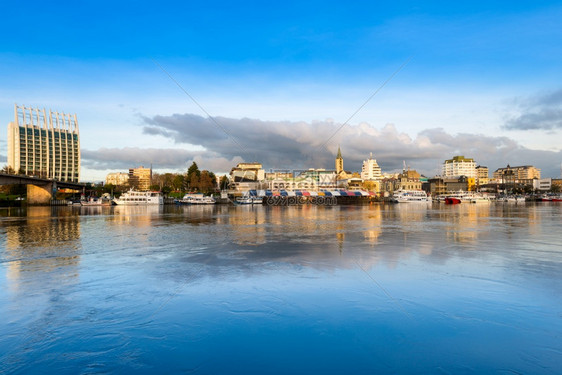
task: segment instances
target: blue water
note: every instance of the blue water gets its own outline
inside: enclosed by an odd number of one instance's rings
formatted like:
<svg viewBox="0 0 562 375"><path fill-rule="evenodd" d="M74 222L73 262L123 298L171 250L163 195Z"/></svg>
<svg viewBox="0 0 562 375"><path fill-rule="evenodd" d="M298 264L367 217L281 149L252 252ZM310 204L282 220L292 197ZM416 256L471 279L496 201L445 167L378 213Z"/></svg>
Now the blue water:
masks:
<svg viewBox="0 0 562 375"><path fill-rule="evenodd" d="M58 207L0 210L0 373L190 373L201 374L420 373L441 374L484 373L507 374L562 374L562 204L546 204L391 205L320 207L106 207L100 208Z"/></svg>

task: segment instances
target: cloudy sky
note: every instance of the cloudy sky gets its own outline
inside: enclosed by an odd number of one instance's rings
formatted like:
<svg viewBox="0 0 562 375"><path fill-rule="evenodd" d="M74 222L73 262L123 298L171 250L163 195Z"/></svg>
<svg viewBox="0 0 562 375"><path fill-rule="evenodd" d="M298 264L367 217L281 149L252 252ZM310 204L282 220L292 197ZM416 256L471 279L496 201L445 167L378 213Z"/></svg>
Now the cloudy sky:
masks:
<svg viewBox="0 0 562 375"><path fill-rule="evenodd" d="M560 177L562 154L562 4L550 1L518 2L429 2L325 1L264 3L260 2L131 1L127 2L88 1L55 3L28 1L4 3L0 35L0 117L5 125L0 134L0 165L6 164L6 124L13 120L14 103L78 114L82 152L82 180L102 180L109 171L123 171L135 166L152 164L156 171L185 171L194 159L201 168L225 173L239 161L260 161L266 169L309 168L333 168L338 145L342 148L346 170L358 170L371 151L385 172L401 169L403 163L431 177L437 173L443 160L462 154L493 170L503 166L529 164L540 168L544 177Z"/></svg>

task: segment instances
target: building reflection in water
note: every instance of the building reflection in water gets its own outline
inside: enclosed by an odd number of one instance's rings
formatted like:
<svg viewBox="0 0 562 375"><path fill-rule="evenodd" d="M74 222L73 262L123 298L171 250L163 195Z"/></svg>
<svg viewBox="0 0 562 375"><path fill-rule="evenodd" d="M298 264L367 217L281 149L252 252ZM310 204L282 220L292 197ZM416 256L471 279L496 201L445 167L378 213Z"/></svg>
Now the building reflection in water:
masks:
<svg viewBox="0 0 562 375"><path fill-rule="evenodd" d="M112 207L113 213L112 215L108 216L108 220L112 220L114 224L129 224L134 222L136 226L146 227L150 227L153 220L158 220L163 212L163 206L159 205L135 206L120 205Z"/></svg>
<svg viewBox="0 0 562 375"><path fill-rule="evenodd" d="M16 292L20 291L22 285L32 285L36 283L66 283L77 276L81 250L80 235L80 222L78 212L62 207L30 207L22 211L23 216L18 217L13 220L4 220L0 221L6 234L4 255L7 265L7 279L10 289Z"/></svg>
<svg viewBox="0 0 562 375"><path fill-rule="evenodd" d="M355 251L346 255L346 240L349 236L351 242L361 234L360 242L374 246L381 233L381 223L382 217L379 206L370 208L367 215L364 207L328 207L309 205L286 207L243 207L231 207L223 219L228 221L229 231L239 256L247 259L247 267L253 262L281 261L323 268L356 268L355 258L358 256L365 257L365 263L372 264L372 254L359 254Z"/></svg>
<svg viewBox="0 0 562 375"><path fill-rule="evenodd" d="M382 213L380 205L374 205L369 207L368 211L364 214L363 213L365 231L364 229L364 238L366 242L373 246L377 244L378 240L382 233Z"/></svg>
<svg viewBox="0 0 562 375"><path fill-rule="evenodd" d="M246 206L229 207L227 221L232 230L232 237L233 242L239 245L256 246L266 243L266 218L267 212L260 206L244 205Z"/></svg>

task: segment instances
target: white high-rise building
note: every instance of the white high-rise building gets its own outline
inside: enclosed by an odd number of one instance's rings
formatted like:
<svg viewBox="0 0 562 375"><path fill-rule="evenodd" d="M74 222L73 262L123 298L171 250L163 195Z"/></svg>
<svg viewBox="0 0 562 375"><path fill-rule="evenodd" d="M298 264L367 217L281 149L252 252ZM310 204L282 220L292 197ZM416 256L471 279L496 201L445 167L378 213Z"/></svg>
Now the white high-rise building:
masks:
<svg viewBox="0 0 562 375"><path fill-rule="evenodd" d="M455 156L451 159L447 160L443 163L442 170L442 177L452 177L465 176L471 178L476 178L478 177L476 168L476 164L473 158L466 158L463 156Z"/></svg>
<svg viewBox="0 0 562 375"><path fill-rule="evenodd" d="M373 159L371 152L369 159L363 161L361 176L362 180L382 180L382 176L381 169L377 163L376 159Z"/></svg>
<svg viewBox="0 0 562 375"><path fill-rule="evenodd" d="M79 182L80 176L80 146L78 125L76 115L62 113L15 105L15 121L8 124L8 166L26 175L30 175L62 181L73 182Z"/></svg>

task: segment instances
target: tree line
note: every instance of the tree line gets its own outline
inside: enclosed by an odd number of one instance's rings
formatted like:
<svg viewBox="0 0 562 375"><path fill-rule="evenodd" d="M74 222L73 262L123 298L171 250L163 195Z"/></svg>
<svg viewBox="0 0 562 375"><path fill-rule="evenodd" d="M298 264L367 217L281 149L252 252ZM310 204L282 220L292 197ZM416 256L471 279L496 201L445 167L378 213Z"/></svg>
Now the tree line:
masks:
<svg viewBox="0 0 562 375"><path fill-rule="evenodd" d="M152 177L152 182L151 189L161 191L164 193L177 192L199 192L207 194L215 192L220 189L224 189L228 188L228 179L225 175L221 179L220 184L218 184L216 176L213 172L206 170L200 171L196 162L193 162L185 174L173 173L154 173Z"/></svg>

